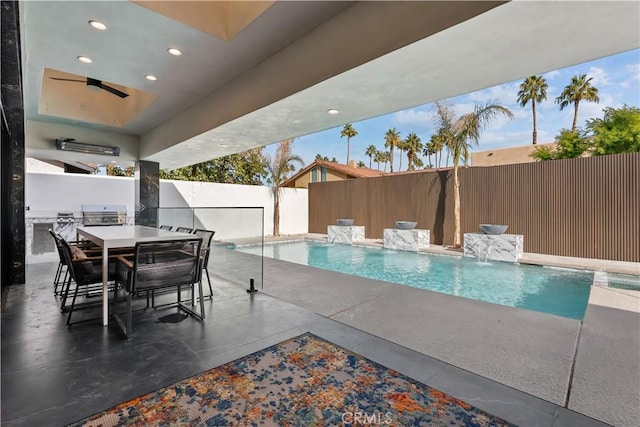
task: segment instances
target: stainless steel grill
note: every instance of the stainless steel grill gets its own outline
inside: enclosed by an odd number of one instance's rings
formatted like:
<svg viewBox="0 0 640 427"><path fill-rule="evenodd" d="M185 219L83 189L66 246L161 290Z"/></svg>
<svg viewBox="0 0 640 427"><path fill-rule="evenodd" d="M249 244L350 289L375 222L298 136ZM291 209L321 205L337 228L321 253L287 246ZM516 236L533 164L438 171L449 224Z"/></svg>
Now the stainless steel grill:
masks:
<svg viewBox="0 0 640 427"><path fill-rule="evenodd" d="M73 223L74 221L74 214L71 212L58 212L56 222L59 224L69 223Z"/></svg>
<svg viewBox="0 0 640 427"><path fill-rule="evenodd" d="M83 204L81 207L83 219L83 225L88 226L100 226L123 225L126 223L126 206L122 205L103 205Z"/></svg>

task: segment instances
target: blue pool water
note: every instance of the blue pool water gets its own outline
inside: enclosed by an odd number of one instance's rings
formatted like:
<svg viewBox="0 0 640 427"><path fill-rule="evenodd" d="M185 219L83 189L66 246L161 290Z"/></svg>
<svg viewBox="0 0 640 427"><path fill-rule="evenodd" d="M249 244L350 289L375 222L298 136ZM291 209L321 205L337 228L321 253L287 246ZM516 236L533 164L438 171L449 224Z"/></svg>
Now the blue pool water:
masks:
<svg viewBox="0 0 640 427"><path fill-rule="evenodd" d="M594 274L580 271L555 269L501 262L480 262L475 259L399 251L306 241L290 242L264 245L264 256L323 269L425 289L487 302L537 311L577 319L583 319ZM262 251L260 246L236 247L236 250L259 255Z"/></svg>
<svg viewBox="0 0 640 427"><path fill-rule="evenodd" d="M636 276L619 274L608 273L608 286L611 288L625 289L628 290L640 291L640 276Z"/></svg>

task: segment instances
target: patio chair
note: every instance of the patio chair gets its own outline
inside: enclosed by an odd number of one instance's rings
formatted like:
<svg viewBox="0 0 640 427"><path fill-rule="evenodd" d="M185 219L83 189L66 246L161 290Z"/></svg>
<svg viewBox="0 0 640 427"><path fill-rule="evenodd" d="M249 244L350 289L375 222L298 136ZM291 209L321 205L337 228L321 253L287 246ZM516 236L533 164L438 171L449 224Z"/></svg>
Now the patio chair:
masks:
<svg viewBox="0 0 640 427"><path fill-rule="evenodd" d="M160 225L159 229L166 230L172 230L173 227L168 225Z"/></svg>
<svg viewBox="0 0 640 427"><path fill-rule="evenodd" d="M131 336L132 330L133 296L139 294L162 289L176 288L177 294L177 301L172 304L199 320L204 320L204 305L200 297L200 314L182 302L181 287L190 287L197 284L199 289L199 295L202 296L200 257L202 238L195 238L170 241L144 242L136 245L132 260L120 255L116 267L116 295L113 301L116 306L121 300L119 293L122 288L126 295L126 311L121 313L114 307L113 314L116 322L126 337ZM194 306L194 298L192 297L190 306ZM125 319L121 318L124 313Z"/></svg>
<svg viewBox="0 0 640 427"><path fill-rule="evenodd" d="M67 268L69 276L64 288L61 292L62 300L61 309L68 309L67 325L71 325L71 318L74 310L78 308L83 307L99 305L99 303L86 303L77 306L76 301L80 290L87 293L102 291L102 256L87 256L83 251L73 250L73 247L65 240L58 236L61 249ZM113 280L115 269L116 256L117 257L122 255L112 255L109 264L109 279ZM70 305L66 307L66 301L68 297L72 282L76 284L72 300Z"/></svg>
<svg viewBox="0 0 640 427"><path fill-rule="evenodd" d="M193 233L193 229L192 228L184 227L177 227L175 231L178 232L188 233L191 234Z"/></svg>
<svg viewBox="0 0 640 427"><path fill-rule="evenodd" d="M68 277L68 272L67 263L60 243L58 238L56 234L53 230L49 229L48 231L54 240L59 257L59 262L54 279L54 295L58 295L58 287L62 284L61 289L63 289ZM63 270L65 273L64 278L61 279L62 274Z"/></svg>
<svg viewBox="0 0 640 427"><path fill-rule="evenodd" d="M201 268L205 271L208 282L210 293L207 297L212 298L213 294L212 287L208 270L208 266L209 258L211 243L212 239L215 234L215 231L208 230L202 229L196 229L193 233L197 236L202 238L203 242L201 253L201 260L202 264Z"/></svg>
<svg viewBox="0 0 640 427"><path fill-rule="evenodd" d="M67 262L64 256L61 243L62 236L50 229L48 231L54 240L59 257L59 262L54 279L54 295L58 295L58 286L61 290L60 293L61 295L69 276ZM73 251L77 248L83 251L91 251L91 252L100 250L101 249L91 242L85 241L67 241ZM61 276L64 270L64 277Z"/></svg>

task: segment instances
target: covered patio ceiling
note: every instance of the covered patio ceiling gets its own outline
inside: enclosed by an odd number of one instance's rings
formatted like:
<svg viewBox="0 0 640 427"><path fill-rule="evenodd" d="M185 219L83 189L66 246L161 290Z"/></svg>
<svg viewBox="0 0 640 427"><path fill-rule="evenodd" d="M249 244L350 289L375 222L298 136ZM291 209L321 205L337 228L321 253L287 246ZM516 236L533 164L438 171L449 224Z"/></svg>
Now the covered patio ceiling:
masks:
<svg viewBox="0 0 640 427"><path fill-rule="evenodd" d="M160 162L160 167L171 169L422 104L640 47L640 2L591 1L347 2L286 1L268 2L163 2L164 10L148 8L154 2L92 1L21 2L21 19L27 156L44 159L105 163L113 159L55 150L55 138L63 137L89 143L121 147L120 164L140 160ZM88 76L129 95L123 98L85 83ZM108 25L105 31L94 30L87 23L95 19ZM180 57L167 54L168 47L182 50ZM77 56L91 57L91 64L79 62ZM62 76L80 82L55 80L50 76ZM145 79L146 74L157 76L156 82ZM211 18L191 21L184 16ZM217 23L214 28L202 27L210 21ZM332 108L339 110L339 115L326 114ZM182 13L172 14L172 6Z"/></svg>

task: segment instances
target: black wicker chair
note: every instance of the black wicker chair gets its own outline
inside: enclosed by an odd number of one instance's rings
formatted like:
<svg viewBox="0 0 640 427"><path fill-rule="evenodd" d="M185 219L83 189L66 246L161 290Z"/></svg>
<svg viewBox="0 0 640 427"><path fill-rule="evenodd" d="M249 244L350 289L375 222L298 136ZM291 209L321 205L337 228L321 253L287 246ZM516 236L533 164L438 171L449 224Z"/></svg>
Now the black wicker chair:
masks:
<svg viewBox="0 0 640 427"><path fill-rule="evenodd" d="M208 230L202 229L196 229L193 233L197 236L202 238L203 243L201 251L202 263L202 269L205 271L208 282L210 293L208 297L212 298L213 294L211 280L208 271L208 266L210 251L211 243L212 239L215 234L215 231Z"/></svg>
<svg viewBox="0 0 640 427"><path fill-rule="evenodd" d="M192 228L184 227L177 227L175 231L178 232L186 233L191 234L193 233L193 229Z"/></svg>
<svg viewBox="0 0 640 427"><path fill-rule="evenodd" d="M88 302L81 305L76 305L77 298L80 291L87 294L92 293L102 293L102 256L90 256L74 254L72 247L66 240L59 238L60 247L68 270L69 277L61 291L62 302L61 307L62 310L68 310L67 325L71 325L71 318L74 310L83 307L100 305L100 302ZM109 261L109 280L113 280L115 272L115 267L116 257L121 255L112 255ZM70 305L66 305L72 283L76 285Z"/></svg>
<svg viewBox="0 0 640 427"><path fill-rule="evenodd" d="M122 314L115 306L113 313L117 323L126 337L130 336L133 330L132 325L133 300L134 295L157 290L172 288L177 288L177 300L174 304L180 309L200 320L204 319L204 304L200 298L200 314L192 308L196 299L191 298L191 308L184 304L181 298L181 288L198 285L200 297L202 295L200 259L199 255L202 243L202 239L195 237L191 239L168 241L146 242L136 244L133 259L120 256L116 268L116 296L113 301L116 305L122 301L119 294L121 289L126 293L126 311ZM124 320L120 315L126 316Z"/></svg>
<svg viewBox="0 0 640 427"><path fill-rule="evenodd" d="M172 230L173 227L168 225L160 225L159 229L166 230Z"/></svg>
<svg viewBox="0 0 640 427"><path fill-rule="evenodd" d="M69 279L69 274L66 260L62 251L62 246L61 244L62 236L50 229L48 231L54 240L59 257L59 262L54 279L54 295L62 294L62 290L64 289L66 284ZM102 251L99 247L91 242L87 241L66 241L72 248L76 247L84 251L90 251L93 255L93 252ZM58 287L60 287L60 291L58 291ZM64 271L64 277L62 274Z"/></svg>

